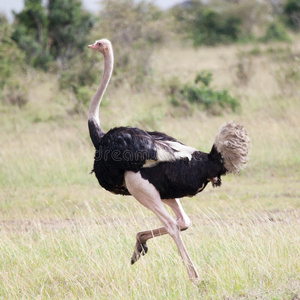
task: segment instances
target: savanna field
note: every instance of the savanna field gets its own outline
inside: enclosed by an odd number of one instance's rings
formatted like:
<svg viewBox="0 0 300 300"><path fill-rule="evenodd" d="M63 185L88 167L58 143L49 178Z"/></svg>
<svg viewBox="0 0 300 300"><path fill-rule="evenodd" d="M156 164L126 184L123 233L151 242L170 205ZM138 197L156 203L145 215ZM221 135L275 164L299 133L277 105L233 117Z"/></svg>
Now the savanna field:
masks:
<svg viewBox="0 0 300 300"><path fill-rule="evenodd" d="M182 198L182 205L192 221L192 226L181 234L200 275L200 282L196 285L190 282L174 242L168 235L150 240L148 254L131 267L130 260L138 231L159 227L160 223L154 215L131 197L113 195L100 188L94 175L89 173L92 168L94 151L87 128L87 113L72 114L74 103L69 93L58 88L57 76L31 68L20 78L29 91L29 102L21 108L1 103L0 111L0 299L270 299L300 299L300 92L299 88L300 38L295 35L294 42L193 48L188 44L172 42L157 50L152 58L152 81L147 88L133 92L127 85L109 87L100 109L100 120L105 130L117 126L137 126L142 129L162 131L199 150L209 152L219 128L225 122L233 120L245 126L251 139L249 166L239 174L224 176L222 188L214 188L209 184L203 192L192 198ZM166 91L167 82L176 75L183 83L192 81L200 69L213 71L212 87L226 89L240 101L239 111L213 115L193 105L172 106ZM103 58L99 53L97 60L99 83L102 75ZM96 91L97 84L91 90Z"/></svg>

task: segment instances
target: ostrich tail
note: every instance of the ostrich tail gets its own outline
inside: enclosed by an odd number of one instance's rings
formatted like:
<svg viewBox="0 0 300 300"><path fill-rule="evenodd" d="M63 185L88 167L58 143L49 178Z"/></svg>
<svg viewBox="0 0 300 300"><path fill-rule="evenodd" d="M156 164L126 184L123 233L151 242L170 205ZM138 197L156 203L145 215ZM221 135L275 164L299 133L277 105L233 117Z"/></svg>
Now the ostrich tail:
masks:
<svg viewBox="0 0 300 300"><path fill-rule="evenodd" d="M220 130L215 139L214 147L221 155L223 159L225 168L228 173L237 173L247 164L250 139L247 134L245 128L241 125L236 124L232 121L222 126Z"/></svg>

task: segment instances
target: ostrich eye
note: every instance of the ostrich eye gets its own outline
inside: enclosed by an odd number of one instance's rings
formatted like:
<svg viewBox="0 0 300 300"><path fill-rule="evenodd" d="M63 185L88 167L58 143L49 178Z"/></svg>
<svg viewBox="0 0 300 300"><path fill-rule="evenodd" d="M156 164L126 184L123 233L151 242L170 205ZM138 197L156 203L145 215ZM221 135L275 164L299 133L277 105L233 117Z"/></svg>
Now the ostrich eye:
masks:
<svg viewBox="0 0 300 300"><path fill-rule="evenodd" d="M101 46L101 42L98 42L98 46Z"/></svg>

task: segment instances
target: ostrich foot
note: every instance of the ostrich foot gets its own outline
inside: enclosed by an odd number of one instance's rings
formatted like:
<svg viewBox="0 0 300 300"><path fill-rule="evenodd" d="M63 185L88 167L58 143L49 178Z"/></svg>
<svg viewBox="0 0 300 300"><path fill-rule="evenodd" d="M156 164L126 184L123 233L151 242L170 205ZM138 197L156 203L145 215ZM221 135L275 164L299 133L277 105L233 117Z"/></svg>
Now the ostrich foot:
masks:
<svg viewBox="0 0 300 300"><path fill-rule="evenodd" d="M134 264L141 256L146 254L148 250L148 246L147 246L146 242L142 243L138 241L137 240L133 254L131 258L131 264Z"/></svg>

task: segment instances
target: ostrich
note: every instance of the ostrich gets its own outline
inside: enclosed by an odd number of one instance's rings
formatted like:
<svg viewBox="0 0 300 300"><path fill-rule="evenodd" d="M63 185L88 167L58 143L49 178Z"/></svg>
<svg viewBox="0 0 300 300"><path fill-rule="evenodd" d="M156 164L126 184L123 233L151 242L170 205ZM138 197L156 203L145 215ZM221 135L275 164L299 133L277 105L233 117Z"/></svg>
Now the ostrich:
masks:
<svg viewBox="0 0 300 300"><path fill-rule="evenodd" d="M115 194L131 195L143 205L155 213L164 227L138 232L136 236L136 242L133 254L131 258L131 264L135 263L138 259L148 251L147 242L151 238L167 234L171 236L175 242L191 280L197 282L199 275L188 253L181 236L181 231L186 230L191 223L180 202L179 198L186 196L192 196L204 190L209 181L214 186L221 186L221 176L227 173L237 172L246 164L247 160L249 139L243 126L230 122L221 127L210 152L204 153L192 147L187 146L176 139L160 132L149 132L133 127L116 127L105 133L100 126L99 109L102 98L112 74L114 57L111 42L106 39L100 39L88 47L102 53L104 57L104 69L101 82L91 101L88 118L89 133L96 151L93 171L100 185L105 189ZM171 217L162 203L169 205L177 218Z"/></svg>

